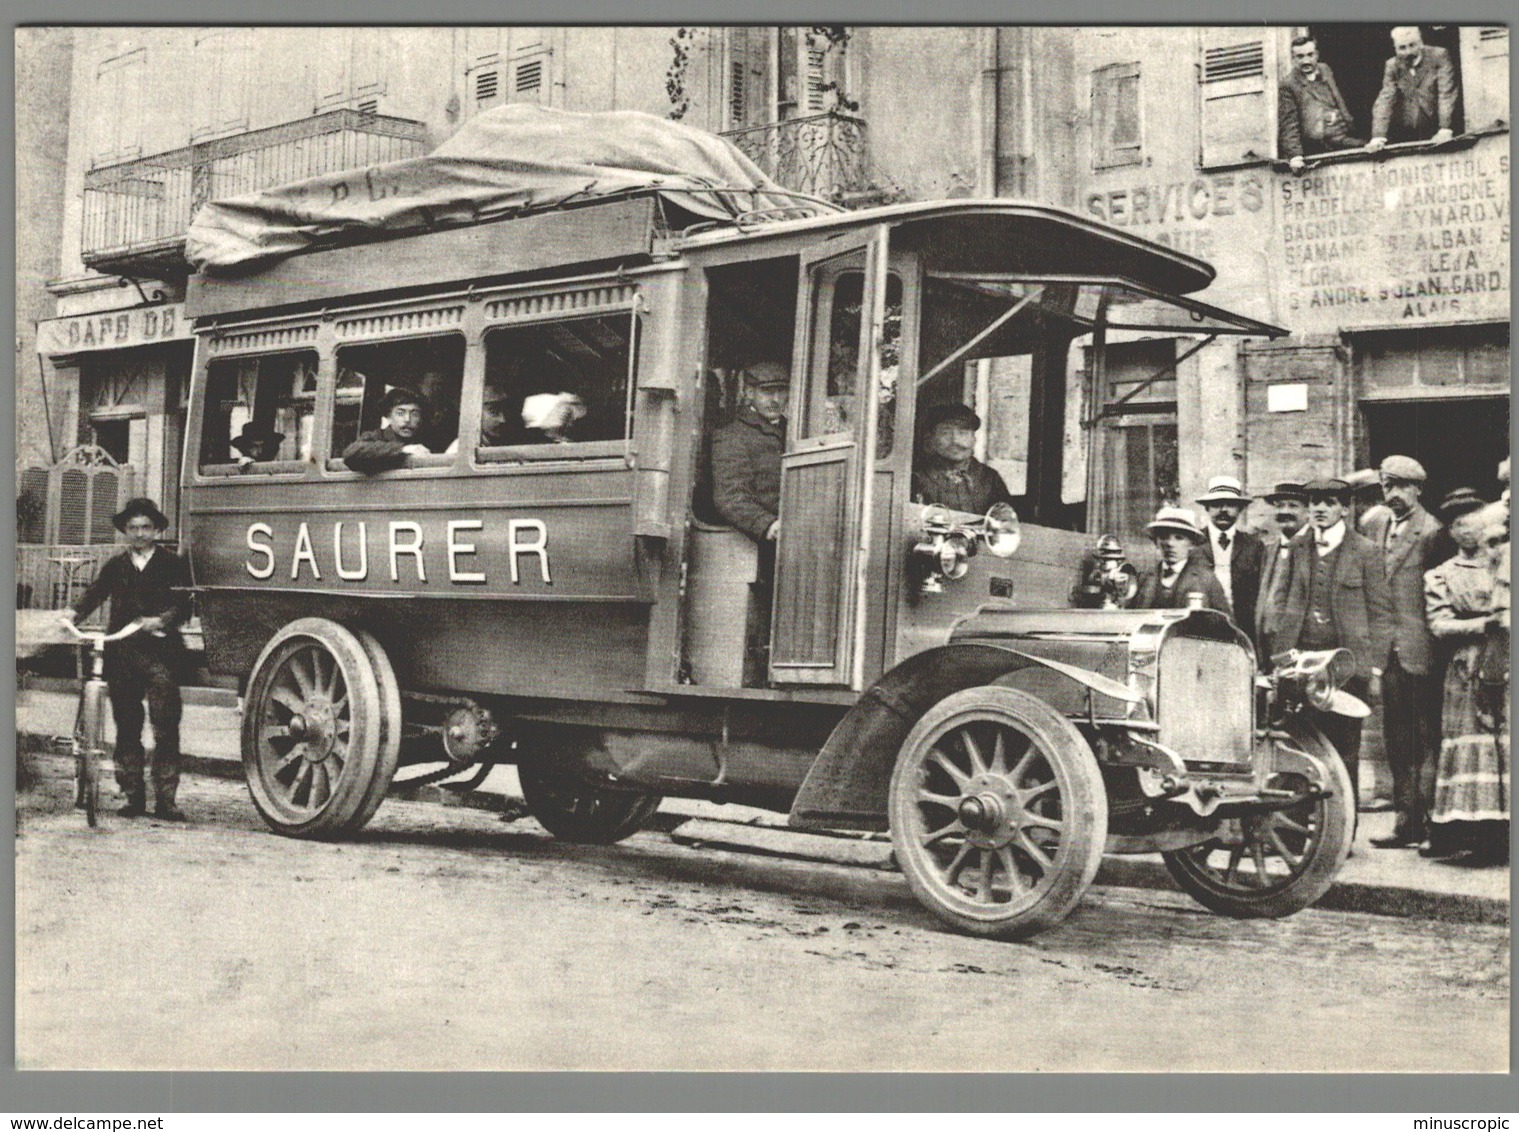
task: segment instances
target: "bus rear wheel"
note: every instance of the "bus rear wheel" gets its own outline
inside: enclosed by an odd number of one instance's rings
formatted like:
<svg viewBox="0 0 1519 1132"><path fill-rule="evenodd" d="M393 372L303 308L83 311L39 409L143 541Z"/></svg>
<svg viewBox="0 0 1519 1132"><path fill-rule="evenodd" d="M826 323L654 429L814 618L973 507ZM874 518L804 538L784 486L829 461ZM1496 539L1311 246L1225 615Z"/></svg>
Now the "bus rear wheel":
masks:
<svg viewBox="0 0 1519 1132"><path fill-rule="evenodd" d="M267 824L279 833L299 837L336 837L358 830L372 817L388 790L398 764L401 732L401 697L395 674L382 648L370 634L313 616L289 623L268 642L255 665L247 693L242 729L242 749L246 777L254 804Z"/></svg>
<svg viewBox="0 0 1519 1132"><path fill-rule="evenodd" d="M614 789L589 782L551 756L524 758L518 765L518 776L525 802L531 815L557 839L584 844L613 844L638 832L657 810L662 800L661 795Z"/></svg>

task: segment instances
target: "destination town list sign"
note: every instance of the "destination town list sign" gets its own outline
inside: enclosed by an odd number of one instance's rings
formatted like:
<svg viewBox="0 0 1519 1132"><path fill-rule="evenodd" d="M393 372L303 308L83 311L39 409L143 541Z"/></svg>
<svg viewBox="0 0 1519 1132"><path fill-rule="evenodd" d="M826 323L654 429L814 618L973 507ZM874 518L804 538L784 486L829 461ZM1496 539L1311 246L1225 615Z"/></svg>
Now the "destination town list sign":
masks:
<svg viewBox="0 0 1519 1132"><path fill-rule="evenodd" d="M1282 317L1293 327L1313 328L1413 325L1508 318L1510 277L1509 157L1506 151L1491 148L1448 155L1424 155L1385 162L1333 165L1300 178L1284 178L1279 185Z"/></svg>

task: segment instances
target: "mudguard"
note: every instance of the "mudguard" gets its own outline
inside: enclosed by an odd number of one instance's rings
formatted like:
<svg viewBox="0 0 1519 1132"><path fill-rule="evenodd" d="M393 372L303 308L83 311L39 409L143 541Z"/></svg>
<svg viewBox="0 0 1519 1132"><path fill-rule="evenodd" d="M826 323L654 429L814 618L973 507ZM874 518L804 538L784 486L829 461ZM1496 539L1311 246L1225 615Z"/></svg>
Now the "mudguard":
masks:
<svg viewBox="0 0 1519 1132"><path fill-rule="evenodd" d="M932 705L958 690L993 683L1013 672L1037 667L1051 670L1106 697L1137 703L1141 697L1110 677L999 644L967 643L942 646L914 655L879 679L834 728L794 800L788 822L797 827L885 830L887 793L898 750L913 725Z"/></svg>

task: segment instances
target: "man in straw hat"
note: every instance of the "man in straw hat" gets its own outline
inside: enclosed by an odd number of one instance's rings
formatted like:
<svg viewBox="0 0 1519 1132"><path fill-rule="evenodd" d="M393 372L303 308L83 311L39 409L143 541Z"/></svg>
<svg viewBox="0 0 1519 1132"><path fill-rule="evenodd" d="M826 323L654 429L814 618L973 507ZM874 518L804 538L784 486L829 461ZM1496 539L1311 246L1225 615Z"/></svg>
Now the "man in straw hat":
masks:
<svg viewBox="0 0 1519 1132"><path fill-rule="evenodd" d="M1262 669L1270 669L1270 657L1275 650L1272 643L1282 597L1280 584L1288 573L1291 541L1303 528L1307 520L1307 496L1302 481L1284 481L1276 484L1264 500L1273 507L1278 534L1264 541L1264 553L1256 616L1256 638Z"/></svg>
<svg viewBox="0 0 1519 1132"><path fill-rule="evenodd" d="M128 538L128 549L106 561L80 600L59 615L70 623L87 616L105 601L111 601L107 630L113 634L135 620L142 622L139 633L106 646L105 668L116 731L113 759L117 784L128 800L118 812L127 818L146 813L143 744L144 698L154 737L153 780L157 818L182 822L186 817L176 806L180 754L179 733L182 704L176 674L183 653L178 628L189 615L190 574L183 559L157 542L170 523L150 498L134 498L112 518L115 526Z"/></svg>
<svg viewBox="0 0 1519 1132"><path fill-rule="evenodd" d="M1393 803L1397 816L1392 835L1371 840L1377 848L1417 847L1425 838L1438 750L1439 682L1431 676L1436 648L1426 621L1424 574L1446 558L1444 527L1419 502L1427 472L1419 462L1404 455L1389 455L1378 468L1385 507L1363 516L1362 532L1381 553L1391 604L1391 630L1386 654L1370 658L1372 663L1383 668L1383 738L1393 781Z"/></svg>
<svg viewBox="0 0 1519 1132"><path fill-rule="evenodd" d="M1209 517L1204 542L1200 549L1202 558L1213 570L1235 613L1237 623L1253 641L1255 635L1256 609L1264 558L1264 548L1260 537L1238 526L1239 518L1251 500L1238 478L1222 475L1210 478L1206 491L1195 500L1203 506Z"/></svg>
<svg viewBox="0 0 1519 1132"><path fill-rule="evenodd" d="M1160 556L1158 566L1141 577L1131 608L1185 608L1191 603L1192 595L1200 595L1204 606L1232 616L1230 604L1217 578L1207 564L1195 553L1206 537L1187 508L1163 505L1146 528Z"/></svg>
<svg viewBox="0 0 1519 1132"><path fill-rule="evenodd" d="M1352 489L1343 479L1318 479L1306 483L1309 526L1292 541L1286 576L1280 583L1282 597L1272 647L1313 651L1346 648L1353 656L1354 674L1343 686L1351 695L1374 702L1380 695L1380 682L1392 628L1392 613L1381 553L1370 541L1350 528L1346 522ZM1340 754L1355 788L1358 780L1361 720L1331 713L1312 711L1314 722Z"/></svg>
<svg viewBox="0 0 1519 1132"><path fill-rule="evenodd" d="M381 400L378 410L383 423L380 428L367 431L345 449L342 459L350 469L367 474L405 467L410 457L430 455L432 451L419 438L429 419L429 405L424 396L410 389L398 386L389 390Z"/></svg>

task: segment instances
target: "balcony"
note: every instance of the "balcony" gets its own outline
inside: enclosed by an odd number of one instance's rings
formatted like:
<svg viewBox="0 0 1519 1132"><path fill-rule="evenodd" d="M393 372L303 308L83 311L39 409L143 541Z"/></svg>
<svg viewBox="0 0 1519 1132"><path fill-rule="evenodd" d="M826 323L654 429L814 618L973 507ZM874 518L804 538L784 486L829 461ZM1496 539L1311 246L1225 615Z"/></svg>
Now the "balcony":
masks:
<svg viewBox="0 0 1519 1132"><path fill-rule="evenodd" d="M777 183L789 189L847 205L874 203L875 186L870 184L866 171L866 123L861 119L833 111L727 132L723 134Z"/></svg>
<svg viewBox="0 0 1519 1132"><path fill-rule="evenodd" d="M159 278L182 276L187 269L183 256L185 235L194 212L206 202L320 175L423 155L426 151L426 129L421 122L342 109L269 128L215 139L165 153L91 170L85 175L82 258L87 266L106 273Z"/></svg>

